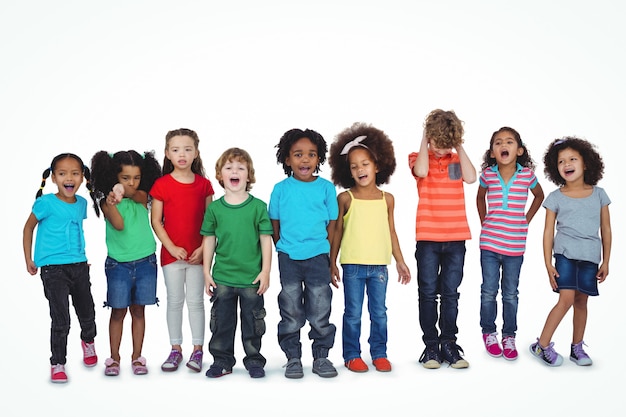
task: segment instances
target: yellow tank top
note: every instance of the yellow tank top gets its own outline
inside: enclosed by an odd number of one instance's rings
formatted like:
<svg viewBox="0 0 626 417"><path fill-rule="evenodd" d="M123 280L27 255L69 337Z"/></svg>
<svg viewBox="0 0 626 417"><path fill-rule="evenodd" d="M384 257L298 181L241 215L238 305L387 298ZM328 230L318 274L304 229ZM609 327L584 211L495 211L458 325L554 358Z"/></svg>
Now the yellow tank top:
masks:
<svg viewBox="0 0 626 417"><path fill-rule="evenodd" d="M389 265L391 261L392 249L386 201L384 191L381 199L373 200L366 200L356 199L348 189L351 200L350 206L343 218L343 234L340 251L340 264L378 265Z"/></svg>

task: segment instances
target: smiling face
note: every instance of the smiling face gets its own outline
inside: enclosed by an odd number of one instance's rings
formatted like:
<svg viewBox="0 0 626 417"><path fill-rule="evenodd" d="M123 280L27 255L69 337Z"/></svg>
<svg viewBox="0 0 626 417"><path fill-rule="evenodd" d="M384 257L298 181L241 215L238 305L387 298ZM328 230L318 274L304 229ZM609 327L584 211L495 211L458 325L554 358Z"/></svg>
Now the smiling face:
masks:
<svg viewBox="0 0 626 417"><path fill-rule="evenodd" d="M141 181L141 171L138 166L126 165L121 165L121 171L117 174L118 183L122 184L124 188L124 197L131 198L136 192Z"/></svg>
<svg viewBox="0 0 626 417"><path fill-rule="evenodd" d="M352 149L348 155L348 159L351 175L354 180L357 187L365 187L376 183L376 174L378 171L377 166L369 151L361 147Z"/></svg>
<svg viewBox="0 0 626 417"><path fill-rule="evenodd" d="M285 164L291 168L293 172L293 176L298 180L305 182L309 182L315 179L313 175L319 164L318 146L308 138L302 138L292 144L289 155L285 160Z"/></svg>
<svg viewBox="0 0 626 417"><path fill-rule="evenodd" d="M518 142L510 131L502 131L495 135L491 149L491 157L495 158L498 165L503 165L516 164L518 156L521 156L524 152L524 148L520 147Z"/></svg>
<svg viewBox="0 0 626 417"><path fill-rule="evenodd" d="M83 168L77 160L71 157L67 157L56 162L51 177L52 182L57 185L58 189L57 197L66 202L72 203L76 201L75 195L83 181Z"/></svg>
<svg viewBox="0 0 626 417"><path fill-rule="evenodd" d="M239 192L246 191L248 186L249 176L248 167L247 163L241 161L237 158L227 161L220 170L217 179L224 189L231 192Z"/></svg>
<svg viewBox="0 0 626 417"><path fill-rule="evenodd" d="M165 152L165 156L169 159L176 170L191 170L193 161L198 157L198 151L195 145L194 139L188 136L174 136L168 140Z"/></svg>
<svg viewBox="0 0 626 417"><path fill-rule="evenodd" d="M562 178L568 183L579 181L584 181L584 177L585 165L581 154L577 151L571 148L566 148L559 151L558 154L557 163L558 171Z"/></svg>

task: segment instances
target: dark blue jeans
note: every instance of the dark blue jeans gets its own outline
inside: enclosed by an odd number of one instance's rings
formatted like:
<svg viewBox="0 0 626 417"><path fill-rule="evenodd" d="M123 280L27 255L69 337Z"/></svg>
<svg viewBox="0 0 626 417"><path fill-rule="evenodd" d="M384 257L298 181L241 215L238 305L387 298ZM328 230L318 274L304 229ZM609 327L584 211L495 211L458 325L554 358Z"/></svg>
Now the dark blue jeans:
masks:
<svg viewBox="0 0 626 417"><path fill-rule="evenodd" d="M500 254L487 250L481 250L481 262L482 274L480 319L481 333L488 334L496 332L497 303L496 298L500 286L502 295L502 314L503 318L502 337L511 336L515 337L517 329L518 293L518 287L521 268L523 261L523 255L517 256L509 256Z"/></svg>
<svg viewBox="0 0 626 417"><path fill-rule="evenodd" d="M45 295L49 303L51 322L51 334L50 338L51 350L50 365L66 364L67 343L70 327L69 297L71 296L76 315L78 319L81 330L80 338L85 342L93 342L96 335L95 310L90 287L89 265L85 262L80 263L60 265L41 266L41 277Z"/></svg>
<svg viewBox="0 0 626 417"><path fill-rule="evenodd" d="M241 311L241 335L244 351L246 355L243 360L244 365L248 370L250 366L258 366L263 367L267 361L260 353L262 337L265 333L266 328L265 323L266 310L264 308L264 297L256 293L259 288L237 288L219 284L214 290L214 294L211 300L213 304L211 309L210 328L212 334L209 344L209 351L214 359L214 364L231 371L236 362L234 354L234 343L237 324L237 307L238 301Z"/></svg>
<svg viewBox="0 0 626 417"><path fill-rule="evenodd" d="M279 252L278 257L280 274L281 288L278 298L281 320L278 325L278 340L281 348L288 358L301 358L302 354L300 338L300 330L308 320L311 329L308 335L309 339L313 340L312 347L313 359L326 358L334 343L336 328L330 321L332 295L329 258L329 254L322 254L306 260L291 260L287 254Z"/></svg>
<svg viewBox="0 0 626 417"><path fill-rule="evenodd" d="M465 253L465 241L440 242L424 241L417 241L415 256L417 264L419 320L423 335L422 339L427 346L438 346L441 342L450 341L456 341L458 332L457 323L459 294L458 289L462 281ZM440 332L436 329L438 324Z"/></svg>

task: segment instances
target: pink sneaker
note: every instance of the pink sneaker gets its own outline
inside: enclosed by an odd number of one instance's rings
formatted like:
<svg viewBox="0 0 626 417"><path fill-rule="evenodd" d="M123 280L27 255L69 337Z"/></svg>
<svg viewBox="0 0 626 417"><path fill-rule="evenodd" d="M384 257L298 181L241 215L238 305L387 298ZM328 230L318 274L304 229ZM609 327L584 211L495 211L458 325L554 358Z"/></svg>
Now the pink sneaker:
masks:
<svg viewBox="0 0 626 417"><path fill-rule="evenodd" d="M503 353L503 357L507 360L513 360L517 359L518 355L515 344L515 336L507 336L502 339Z"/></svg>
<svg viewBox="0 0 626 417"><path fill-rule="evenodd" d="M95 346L94 342L88 343L81 340L81 345L83 352L84 357L83 360L85 366L90 367L97 365L98 358L95 351Z"/></svg>
<svg viewBox="0 0 626 417"><path fill-rule="evenodd" d="M487 334L483 334L483 340L488 354L493 357L500 357L502 354L502 350L499 344L497 337L497 332Z"/></svg>
<svg viewBox="0 0 626 417"><path fill-rule="evenodd" d="M51 382L56 383L66 383L68 379L67 380L67 376L65 372L64 365L61 364L51 365Z"/></svg>

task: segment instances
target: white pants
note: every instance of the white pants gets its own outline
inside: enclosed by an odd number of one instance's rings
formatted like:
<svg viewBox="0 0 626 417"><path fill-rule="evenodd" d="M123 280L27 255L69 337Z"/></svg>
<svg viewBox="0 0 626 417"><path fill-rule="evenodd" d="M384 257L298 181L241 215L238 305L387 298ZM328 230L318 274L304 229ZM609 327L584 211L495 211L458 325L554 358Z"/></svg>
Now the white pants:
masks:
<svg viewBox="0 0 626 417"><path fill-rule="evenodd" d="M181 345L183 341L182 323L183 319L183 306L186 299L192 340L192 345L203 345L205 330L205 314L204 301L205 285L202 265L192 265L184 261L179 260L162 267L167 293L167 302L166 317L171 345Z"/></svg>

